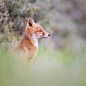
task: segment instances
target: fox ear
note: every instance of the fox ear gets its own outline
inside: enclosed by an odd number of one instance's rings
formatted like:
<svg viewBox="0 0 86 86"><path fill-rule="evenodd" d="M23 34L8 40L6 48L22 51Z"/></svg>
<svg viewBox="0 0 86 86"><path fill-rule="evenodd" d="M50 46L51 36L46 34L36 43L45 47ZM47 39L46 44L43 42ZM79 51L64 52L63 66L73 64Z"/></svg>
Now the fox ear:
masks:
<svg viewBox="0 0 86 86"><path fill-rule="evenodd" d="M25 24L27 25L28 19L27 17L25 20Z"/></svg>
<svg viewBox="0 0 86 86"><path fill-rule="evenodd" d="M25 22L26 24L27 25L31 27L35 26L34 25L34 21L30 18L26 18Z"/></svg>

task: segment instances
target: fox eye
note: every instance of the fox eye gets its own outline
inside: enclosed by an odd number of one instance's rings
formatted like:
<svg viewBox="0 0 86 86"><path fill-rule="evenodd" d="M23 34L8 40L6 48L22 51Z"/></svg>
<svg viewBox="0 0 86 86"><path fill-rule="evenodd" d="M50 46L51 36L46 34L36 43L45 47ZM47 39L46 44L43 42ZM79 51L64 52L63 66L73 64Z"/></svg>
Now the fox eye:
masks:
<svg viewBox="0 0 86 86"><path fill-rule="evenodd" d="M42 32L42 30L39 30L39 32Z"/></svg>

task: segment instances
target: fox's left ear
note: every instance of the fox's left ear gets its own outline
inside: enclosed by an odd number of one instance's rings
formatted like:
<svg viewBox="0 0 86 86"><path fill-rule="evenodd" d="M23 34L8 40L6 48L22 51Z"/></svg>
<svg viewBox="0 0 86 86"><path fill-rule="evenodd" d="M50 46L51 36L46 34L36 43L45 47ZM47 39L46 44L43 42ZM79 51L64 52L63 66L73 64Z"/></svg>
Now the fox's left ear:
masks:
<svg viewBox="0 0 86 86"><path fill-rule="evenodd" d="M31 18L26 18L25 20L25 24L29 26L29 27L33 27L35 23L34 22Z"/></svg>

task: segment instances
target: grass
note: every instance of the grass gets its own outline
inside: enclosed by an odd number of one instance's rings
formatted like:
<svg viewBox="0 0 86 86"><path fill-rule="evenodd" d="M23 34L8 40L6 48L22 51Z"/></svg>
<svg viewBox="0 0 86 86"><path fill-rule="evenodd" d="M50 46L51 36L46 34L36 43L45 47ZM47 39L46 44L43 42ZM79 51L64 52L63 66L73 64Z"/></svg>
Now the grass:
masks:
<svg viewBox="0 0 86 86"><path fill-rule="evenodd" d="M8 51L6 47L6 43L4 43L0 45L0 86L86 86L86 54L84 50L80 52L76 53L75 52L63 51L55 51L51 48L44 49L42 46L43 45L40 45L39 50L37 54L34 58L32 62L25 65L24 62L24 56L20 55L13 54L13 52Z"/></svg>

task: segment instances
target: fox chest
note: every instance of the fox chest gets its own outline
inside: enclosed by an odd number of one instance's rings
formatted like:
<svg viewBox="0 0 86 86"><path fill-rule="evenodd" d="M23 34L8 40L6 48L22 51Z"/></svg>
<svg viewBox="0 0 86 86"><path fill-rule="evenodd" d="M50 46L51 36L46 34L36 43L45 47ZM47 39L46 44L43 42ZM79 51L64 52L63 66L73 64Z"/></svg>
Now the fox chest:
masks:
<svg viewBox="0 0 86 86"><path fill-rule="evenodd" d="M25 55L29 58L32 58L33 57L37 54L38 48L36 47L29 48L25 47L24 48Z"/></svg>

